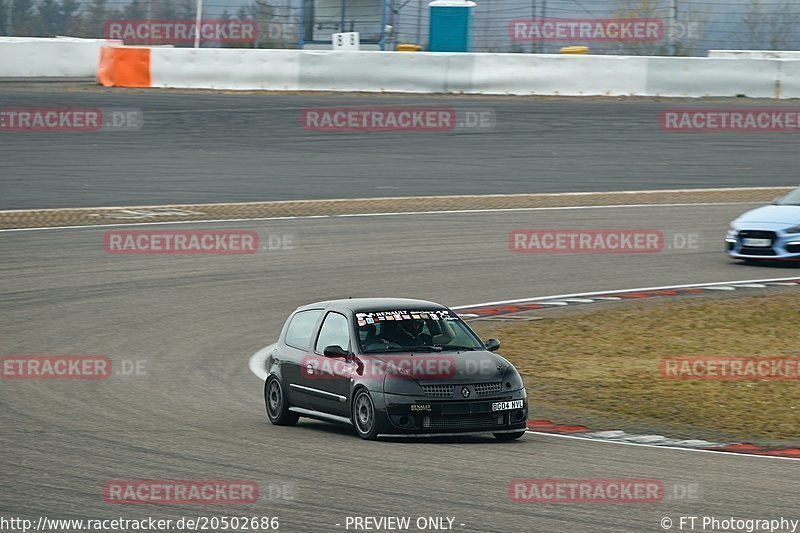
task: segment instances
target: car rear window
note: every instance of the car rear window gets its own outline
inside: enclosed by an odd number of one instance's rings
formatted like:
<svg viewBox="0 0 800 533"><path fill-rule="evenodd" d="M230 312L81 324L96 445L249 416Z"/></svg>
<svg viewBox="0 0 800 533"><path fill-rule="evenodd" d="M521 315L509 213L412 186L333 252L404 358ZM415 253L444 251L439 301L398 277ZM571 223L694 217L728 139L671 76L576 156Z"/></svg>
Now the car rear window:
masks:
<svg viewBox="0 0 800 533"><path fill-rule="evenodd" d="M297 312L292 318L286 332L284 341L286 344L299 349L308 349L312 336L314 328L322 311L317 309L303 311Z"/></svg>

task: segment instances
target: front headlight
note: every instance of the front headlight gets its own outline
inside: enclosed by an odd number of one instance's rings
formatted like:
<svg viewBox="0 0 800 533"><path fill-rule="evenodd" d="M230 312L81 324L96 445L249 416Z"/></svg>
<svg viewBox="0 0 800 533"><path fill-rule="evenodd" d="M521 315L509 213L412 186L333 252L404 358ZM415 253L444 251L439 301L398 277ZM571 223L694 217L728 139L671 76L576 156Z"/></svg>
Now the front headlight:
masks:
<svg viewBox="0 0 800 533"><path fill-rule="evenodd" d="M509 366L504 373L502 379L502 386L504 391L512 391L522 389L524 389L524 385L521 377L518 372L513 366Z"/></svg>
<svg viewBox="0 0 800 533"><path fill-rule="evenodd" d="M800 233L800 225L796 225L785 230L784 231L789 234L796 234Z"/></svg>
<svg viewBox="0 0 800 533"><path fill-rule="evenodd" d="M389 372L385 376L383 386L383 391L388 394L393 394L409 396L424 396L423 390L417 381L407 375L398 374Z"/></svg>

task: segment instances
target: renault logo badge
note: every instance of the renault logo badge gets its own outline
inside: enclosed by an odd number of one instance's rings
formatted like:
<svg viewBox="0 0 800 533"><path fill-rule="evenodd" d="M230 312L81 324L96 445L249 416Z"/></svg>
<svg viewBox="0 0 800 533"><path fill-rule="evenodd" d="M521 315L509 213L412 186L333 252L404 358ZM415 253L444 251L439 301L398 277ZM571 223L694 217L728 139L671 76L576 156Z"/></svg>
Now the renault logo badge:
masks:
<svg viewBox="0 0 800 533"><path fill-rule="evenodd" d="M468 389L469 388L465 386L461 388L461 393L463 397L468 398L470 395L470 390Z"/></svg>

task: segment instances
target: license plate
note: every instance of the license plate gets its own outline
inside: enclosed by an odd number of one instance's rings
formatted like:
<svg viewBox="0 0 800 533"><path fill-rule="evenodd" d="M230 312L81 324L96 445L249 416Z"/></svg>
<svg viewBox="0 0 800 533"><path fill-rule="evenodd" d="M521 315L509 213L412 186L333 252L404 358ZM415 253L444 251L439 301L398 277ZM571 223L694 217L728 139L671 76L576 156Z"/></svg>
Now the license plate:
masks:
<svg viewBox="0 0 800 533"><path fill-rule="evenodd" d="M772 241L770 239L760 238L743 238L743 245L749 247L769 247L772 245Z"/></svg>
<svg viewBox="0 0 800 533"><path fill-rule="evenodd" d="M523 407L523 400L512 400L514 401L496 402L492 402L492 411L498 411L514 409L519 409Z"/></svg>

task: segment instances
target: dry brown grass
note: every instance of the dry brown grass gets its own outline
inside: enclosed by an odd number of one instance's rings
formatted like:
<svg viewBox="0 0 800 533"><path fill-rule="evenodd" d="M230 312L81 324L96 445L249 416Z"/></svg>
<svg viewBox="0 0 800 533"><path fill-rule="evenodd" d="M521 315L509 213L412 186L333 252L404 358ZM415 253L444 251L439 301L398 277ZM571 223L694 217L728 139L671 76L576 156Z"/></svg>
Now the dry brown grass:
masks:
<svg viewBox="0 0 800 533"><path fill-rule="evenodd" d="M711 356L757 355L800 356L800 299L796 292L785 293L731 298L692 299L647 306L626 306L509 325L481 322L473 324L482 338L497 337L502 341L501 353L515 364L523 375L533 404L543 406L545 411L565 413L571 419L560 422L624 421L626 427L634 427L684 429L687 434L700 427L705 434L734 435L744 438L775 440L800 440L800 380L778 381L691 381L662 379L659 363L663 357L700 355Z"/></svg>

